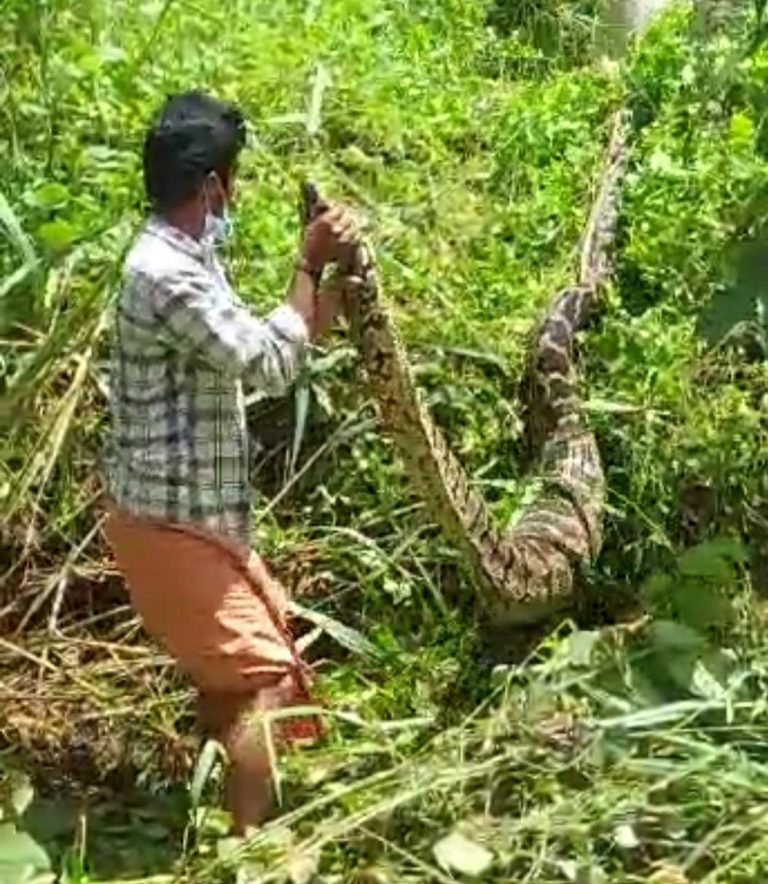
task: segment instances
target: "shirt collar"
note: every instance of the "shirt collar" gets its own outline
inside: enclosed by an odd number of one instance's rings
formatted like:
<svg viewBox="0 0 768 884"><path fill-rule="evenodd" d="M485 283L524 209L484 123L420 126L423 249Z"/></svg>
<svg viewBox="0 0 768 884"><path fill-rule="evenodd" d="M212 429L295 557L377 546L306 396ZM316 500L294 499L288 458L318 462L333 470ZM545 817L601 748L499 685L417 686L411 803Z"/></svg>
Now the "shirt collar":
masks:
<svg viewBox="0 0 768 884"><path fill-rule="evenodd" d="M208 249L203 243L170 224L160 216L153 216L148 221L145 228L146 232L165 241L173 247L197 260L206 263Z"/></svg>

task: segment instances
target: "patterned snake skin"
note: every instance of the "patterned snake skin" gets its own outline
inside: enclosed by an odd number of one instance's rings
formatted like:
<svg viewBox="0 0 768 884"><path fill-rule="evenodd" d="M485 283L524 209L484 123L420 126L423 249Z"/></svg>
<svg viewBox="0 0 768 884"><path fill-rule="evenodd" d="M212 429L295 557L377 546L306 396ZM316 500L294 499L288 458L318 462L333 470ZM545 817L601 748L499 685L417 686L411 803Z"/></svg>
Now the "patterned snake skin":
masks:
<svg viewBox="0 0 768 884"><path fill-rule="evenodd" d="M745 0L696 0L694 21L695 26L701 36L709 38L727 30L730 25L742 15L749 5Z"/></svg>
<svg viewBox="0 0 768 884"><path fill-rule="evenodd" d="M537 334L523 389L530 433L541 442L537 495L511 527L504 531L492 524L488 506L447 444L416 390L406 353L389 310L381 301L375 262L369 247L361 243L341 271L358 278L359 290L347 309L352 333L364 361L382 429L394 440L410 476L435 520L460 551L477 578L483 618L495 630L533 622L549 615L572 596L577 567L591 563L600 550L605 484L598 447L584 415L575 363L574 339L596 302L598 291L611 271L609 252L616 230L619 185L626 163L626 124L620 113L615 116L605 167L583 240L578 283L557 294ZM315 186L304 184L304 222L323 208Z"/></svg>

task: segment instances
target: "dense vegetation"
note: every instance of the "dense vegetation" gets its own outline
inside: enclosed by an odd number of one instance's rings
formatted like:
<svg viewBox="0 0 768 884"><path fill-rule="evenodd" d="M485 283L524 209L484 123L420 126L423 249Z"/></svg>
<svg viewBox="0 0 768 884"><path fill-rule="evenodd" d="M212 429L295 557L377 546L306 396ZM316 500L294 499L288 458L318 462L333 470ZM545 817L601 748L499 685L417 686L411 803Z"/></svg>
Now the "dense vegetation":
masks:
<svg viewBox="0 0 768 884"><path fill-rule="evenodd" d="M2 586L0 598L0 883L45 880L50 867L70 882L196 880L399 882L464 880L566 882L756 882L768 877L768 673L760 595L766 590L768 551L764 218L768 192L767 59L763 2L733 4L714 27L685 3L670 8L620 66L602 57L601 2L473 0L145 0L5 0L0 19L0 232ZM419 382L457 451L501 517L511 517L524 496L516 390L532 324L555 290L570 280L613 108L626 101L634 113L633 161L625 186L616 278L599 319L582 340L586 388L610 483L607 544L574 619L517 637L507 668L491 667L472 620L473 590L453 552L427 520L393 451L377 430L357 360L343 333L315 352L291 402L256 406L253 429L261 442L254 538L307 609L332 730L324 745L280 761L281 813L247 847L226 838L227 821L216 808L220 766L215 747L194 742L189 688L140 633L100 536L97 459L103 418L105 330L121 257L142 214L138 154L145 122L166 94L193 84L238 100L253 123L253 140L244 165L231 263L238 286L260 310L277 302L286 283L298 234L297 185L307 171L364 213Z"/></svg>

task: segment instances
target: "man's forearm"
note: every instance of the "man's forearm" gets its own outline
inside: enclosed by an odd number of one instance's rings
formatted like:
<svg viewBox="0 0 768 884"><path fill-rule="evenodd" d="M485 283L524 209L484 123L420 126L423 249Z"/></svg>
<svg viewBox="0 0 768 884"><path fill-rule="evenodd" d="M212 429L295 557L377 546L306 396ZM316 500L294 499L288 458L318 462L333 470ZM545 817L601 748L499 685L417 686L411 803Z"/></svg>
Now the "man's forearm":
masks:
<svg viewBox="0 0 768 884"><path fill-rule="evenodd" d="M315 329L317 317L317 286L313 277L305 271L297 270L294 275L287 300L288 304L302 317L310 333L311 338L315 336Z"/></svg>

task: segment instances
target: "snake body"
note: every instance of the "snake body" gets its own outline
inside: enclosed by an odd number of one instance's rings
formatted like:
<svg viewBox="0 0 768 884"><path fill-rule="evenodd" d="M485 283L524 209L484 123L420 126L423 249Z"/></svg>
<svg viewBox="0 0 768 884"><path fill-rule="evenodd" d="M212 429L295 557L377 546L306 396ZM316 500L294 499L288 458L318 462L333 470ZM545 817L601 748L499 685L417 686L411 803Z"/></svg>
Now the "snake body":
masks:
<svg viewBox="0 0 768 884"><path fill-rule="evenodd" d="M484 619L496 630L546 618L573 594L577 569L592 562L600 550L605 483L597 442L588 425L579 393L574 351L575 337L595 306L599 290L611 271L610 249L616 230L619 185L627 156L625 124L620 112L615 118L605 166L582 244L578 283L558 292L537 332L523 386L528 429L540 449L537 494L509 529L495 526L488 507L433 420L416 387L405 350L393 317L382 300L374 256L365 242L354 249L342 271L358 279L356 295L347 305L352 333L364 363L381 427L393 440L432 517L462 555L477 580ZM310 217L320 199L313 185L305 185L305 219Z"/></svg>

